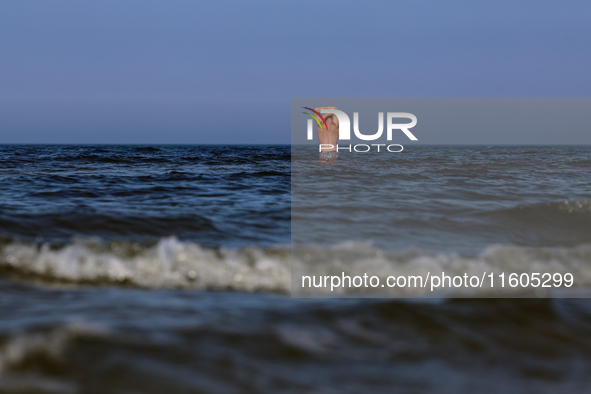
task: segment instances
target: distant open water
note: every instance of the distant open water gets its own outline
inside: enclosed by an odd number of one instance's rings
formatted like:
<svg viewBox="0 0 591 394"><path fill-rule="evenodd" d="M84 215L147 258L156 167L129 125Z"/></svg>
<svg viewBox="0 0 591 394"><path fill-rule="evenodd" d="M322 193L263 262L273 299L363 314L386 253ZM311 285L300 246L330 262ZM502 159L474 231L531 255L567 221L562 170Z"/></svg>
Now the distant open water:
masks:
<svg viewBox="0 0 591 394"><path fill-rule="evenodd" d="M0 146L0 393L121 393L125 392L286 393L400 393L522 393L591 392L591 304L585 299L481 300L297 300L286 297L290 287L291 157L290 146L43 146ZM591 147L437 147L415 146L389 158L383 156L370 162L383 176L367 177L366 183L391 181L388 193L401 215L396 223L376 223L378 234L369 245L352 232L333 237L318 218L301 216L309 231L296 233L295 243L314 245L316 252L355 260L355 254L381 254L381 265L397 273L406 262L419 258L447 268L472 259L489 259L490 264L507 264L514 260L577 270L577 277L591 288ZM355 222L355 201L348 200L344 185L330 182L345 166L319 166L312 153L294 151L294 157L319 185L312 190L313 194L328 190L326 210L348 209L347 221ZM344 156L342 160L370 160L360 156ZM295 255L294 264L306 264Z"/></svg>

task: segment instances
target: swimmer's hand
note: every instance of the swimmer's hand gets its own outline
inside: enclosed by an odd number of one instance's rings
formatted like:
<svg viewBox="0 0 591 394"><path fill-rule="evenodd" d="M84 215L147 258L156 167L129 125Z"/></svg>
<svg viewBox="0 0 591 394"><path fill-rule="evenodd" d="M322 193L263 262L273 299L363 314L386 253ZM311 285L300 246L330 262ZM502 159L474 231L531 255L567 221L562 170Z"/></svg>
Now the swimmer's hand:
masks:
<svg viewBox="0 0 591 394"><path fill-rule="evenodd" d="M329 130L330 129L329 120L330 118L334 123L336 120L336 124L338 127L338 119L335 115L334 113L324 113L322 115L326 121L329 126ZM323 106L319 107L316 107L315 110L316 111L320 113L322 109L338 109L334 106Z"/></svg>

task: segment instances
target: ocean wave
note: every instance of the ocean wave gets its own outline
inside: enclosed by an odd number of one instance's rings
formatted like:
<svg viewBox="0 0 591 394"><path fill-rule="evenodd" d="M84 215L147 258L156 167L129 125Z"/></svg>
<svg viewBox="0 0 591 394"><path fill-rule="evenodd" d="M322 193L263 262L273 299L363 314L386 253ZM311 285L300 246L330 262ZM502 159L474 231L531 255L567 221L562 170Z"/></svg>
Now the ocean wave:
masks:
<svg viewBox="0 0 591 394"><path fill-rule="evenodd" d="M63 247L53 248L47 243L40 246L21 243L13 243L3 246L0 255L0 269L12 275L27 279L35 279L47 282L59 282L89 284L128 285L149 288L188 288L204 290L264 291L284 293L289 291L289 250L255 248L235 249L222 248L218 249L208 249L192 242L181 242L175 237L162 238L155 246L143 247L139 243L121 242L113 242L107 245L89 240L78 239Z"/></svg>
<svg viewBox="0 0 591 394"><path fill-rule="evenodd" d="M302 276L339 276L343 273L350 276L376 275L384 284L388 276L440 275L444 273L451 276L476 276L518 273L571 273L575 279L572 289L584 290L591 289L591 244L556 248L537 248L508 245L490 245L474 258L454 253L431 252L418 249L391 251L383 250L364 243L348 242L330 247L248 247L236 249L226 248L207 248L195 243L181 241L174 237L166 237L151 246L128 242L103 243L93 239L76 239L64 246L39 245L16 242L5 244L0 251L0 272L12 277L49 283L71 283L75 284L129 286L157 289L162 288L175 288L279 293L286 294L292 290L295 296L372 296L403 297L426 296L453 296L457 295L482 296L513 294L520 289L504 288L491 288L487 281L480 287L469 293L436 289L433 293L429 287L339 288L301 288L299 284ZM292 288L292 272L296 287ZM540 289L532 295L540 296ZM551 295L544 290L544 295Z"/></svg>
<svg viewBox="0 0 591 394"><path fill-rule="evenodd" d="M481 229L485 231L490 229L504 236L509 242L521 245L534 246L573 246L579 244L591 243L591 200L565 200L516 205L510 208L497 209L479 213L475 215L480 220L485 219L489 227Z"/></svg>
<svg viewBox="0 0 591 394"><path fill-rule="evenodd" d="M0 339L0 392L15 392L58 393L62 394L79 392L78 384L70 379L65 379L59 374L70 369L67 353L68 349L74 346L75 340L92 340L109 337L110 333L107 328L97 324L80 321L69 323L43 330L16 333Z"/></svg>
<svg viewBox="0 0 591 394"><path fill-rule="evenodd" d="M24 367L28 361L34 358L41 359L57 364L61 361L63 355L68 345L73 339L83 337L99 337L108 335L108 330L104 327L94 324L90 324L83 322L72 322L65 325L56 327L50 330L41 330L37 332L26 332L14 334L5 339L0 345L0 375L7 370L15 370Z"/></svg>
<svg viewBox="0 0 591 394"><path fill-rule="evenodd" d="M209 234L221 237L225 234L218 229L213 221L204 215L200 215L196 213L181 216L171 215L162 215L143 216L138 212L124 214L117 212L94 213L75 208L65 212L52 212L33 215L25 212L16 214L0 207L0 234L4 233L7 237L13 234L33 239L42 233L47 239L58 238L67 239L74 234L105 237L138 236L158 237L167 235L171 233L182 235L193 234Z"/></svg>
<svg viewBox="0 0 591 394"><path fill-rule="evenodd" d="M405 302L397 300L313 300L293 300L281 297L206 294L184 294L180 292L161 292L158 303L148 302L134 291L121 290L116 303L107 292L92 292L97 299L107 298L103 308L86 308L85 291L70 293L69 305L64 305L63 298L45 297L27 300L22 303L42 303L50 312L63 314L60 320L41 328L31 326L31 317L19 320L21 331L0 332L0 392L70 393L93 392L100 386L101 392L124 392L132 387L135 392L257 392L390 393L394 387L424 388L427 392L450 393L441 389L441 376L454 376L466 387L493 387L488 392L520 393L525 382L543 393L568 392L588 392L589 328L589 304L582 300L448 300L444 302ZM298 391L284 391L282 387L294 387ZM263 307L256 299L267 298ZM81 309L70 308L77 302ZM38 313L38 306L28 313Z"/></svg>
<svg viewBox="0 0 591 394"><path fill-rule="evenodd" d="M348 242L329 249L306 248L293 253L292 263L294 278L299 281L303 275L319 277L330 276L342 276L343 271L348 276L374 275L380 278L380 283L384 284L389 276L399 277L422 276L426 284L427 272L431 275L468 276L487 277L481 288L465 288L437 289L433 292L428 284L423 287L383 287L370 288L362 287L336 288L332 291L330 287L315 288L310 286L302 288L300 282L292 290L301 296L324 295L409 297L420 296L503 296L519 295L539 297L551 295L546 289L522 288L512 288L505 281L505 287L500 289L498 275L514 273L548 273L573 274L574 283L571 289L591 289L591 243L574 247L546 248L523 247L512 245L490 245L474 258L454 253L444 253L424 251L419 249L410 249L403 251L388 251L375 248L368 244ZM492 273L497 285L491 287L488 277Z"/></svg>
<svg viewBox="0 0 591 394"><path fill-rule="evenodd" d="M556 202L557 201L531 204L521 204L509 209L499 210L488 213L491 215L504 214L512 216L531 214L540 215L553 215L563 219L566 217L581 217L591 219L591 200L576 200L572 201L567 200Z"/></svg>

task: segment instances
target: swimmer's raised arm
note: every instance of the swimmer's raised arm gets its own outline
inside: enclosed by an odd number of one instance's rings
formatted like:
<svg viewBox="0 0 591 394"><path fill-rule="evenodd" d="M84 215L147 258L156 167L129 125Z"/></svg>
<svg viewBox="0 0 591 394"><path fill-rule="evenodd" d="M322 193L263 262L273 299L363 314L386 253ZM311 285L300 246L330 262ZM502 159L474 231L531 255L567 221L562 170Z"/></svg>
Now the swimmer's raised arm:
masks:
<svg viewBox="0 0 591 394"><path fill-rule="evenodd" d="M337 148L339 133L339 124L337 116L333 113L328 112L323 114L322 115L326 122L326 126L323 124L317 127L317 134L321 146L320 159L322 161L334 161L339 157ZM319 114L323 110L338 109L334 106L322 106L314 108Z"/></svg>

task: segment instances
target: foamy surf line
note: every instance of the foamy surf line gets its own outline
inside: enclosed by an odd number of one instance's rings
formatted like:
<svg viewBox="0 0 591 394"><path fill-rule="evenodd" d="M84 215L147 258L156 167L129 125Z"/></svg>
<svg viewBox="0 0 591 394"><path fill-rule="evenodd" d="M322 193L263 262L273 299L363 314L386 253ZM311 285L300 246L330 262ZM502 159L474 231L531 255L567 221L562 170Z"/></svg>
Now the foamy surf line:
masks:
<svg viewBox="0 0 591 394"><path fill-rule="evenodd" d="M138 244L126 242L103 244L78 239L63 247L54 249L47 244L39 246L20 243L7 244L3 247L0 256L0 269L18 278L39 280L45 282L72 283L102 285L122 285L156 289L167 288L183 288L203 290L229 290L254 292L258 291L282 293L289 292L290 275L289 268L289 249L265 249L256 247L239 249L209 249L190 242L181 242L175 237L167 237L159 240L157 244L151 247L142 247Z"/></svg>
<svg viewBox="0 0 591 394"><path fill-rule="evenodd" d="M0 250L0 272L7 276L22 280L46 283L65 283L87 285L129 286L150 289L182 289L263 292L289 294L292 289L292 271L294 280L306 275L319 277L341 275L357 276L367 273L381 278L443 273L451 276L511 273L571 273L575 279L571 290L591 290L591 244L568 247L541 248L506 245L490 245L477 256L469 257L454 253L441 253L412 249L397 251L386 251L364 243L348 242L330 247L298 247L293 249L288 246L269 248L256 247L211 249L192 242L181 241L174 237L166 237L149 247L130 242L103 243L87 239L75 239L65 246L37 245L28 243L14 242L3 245ZM450 295L449 290L439 289L435 293L428 287L388 287L368 290L355 287L298 287L295 296L356 296L413 297ZM485 286L472 294L476 296L489 296L491 288Z"/></svg>

